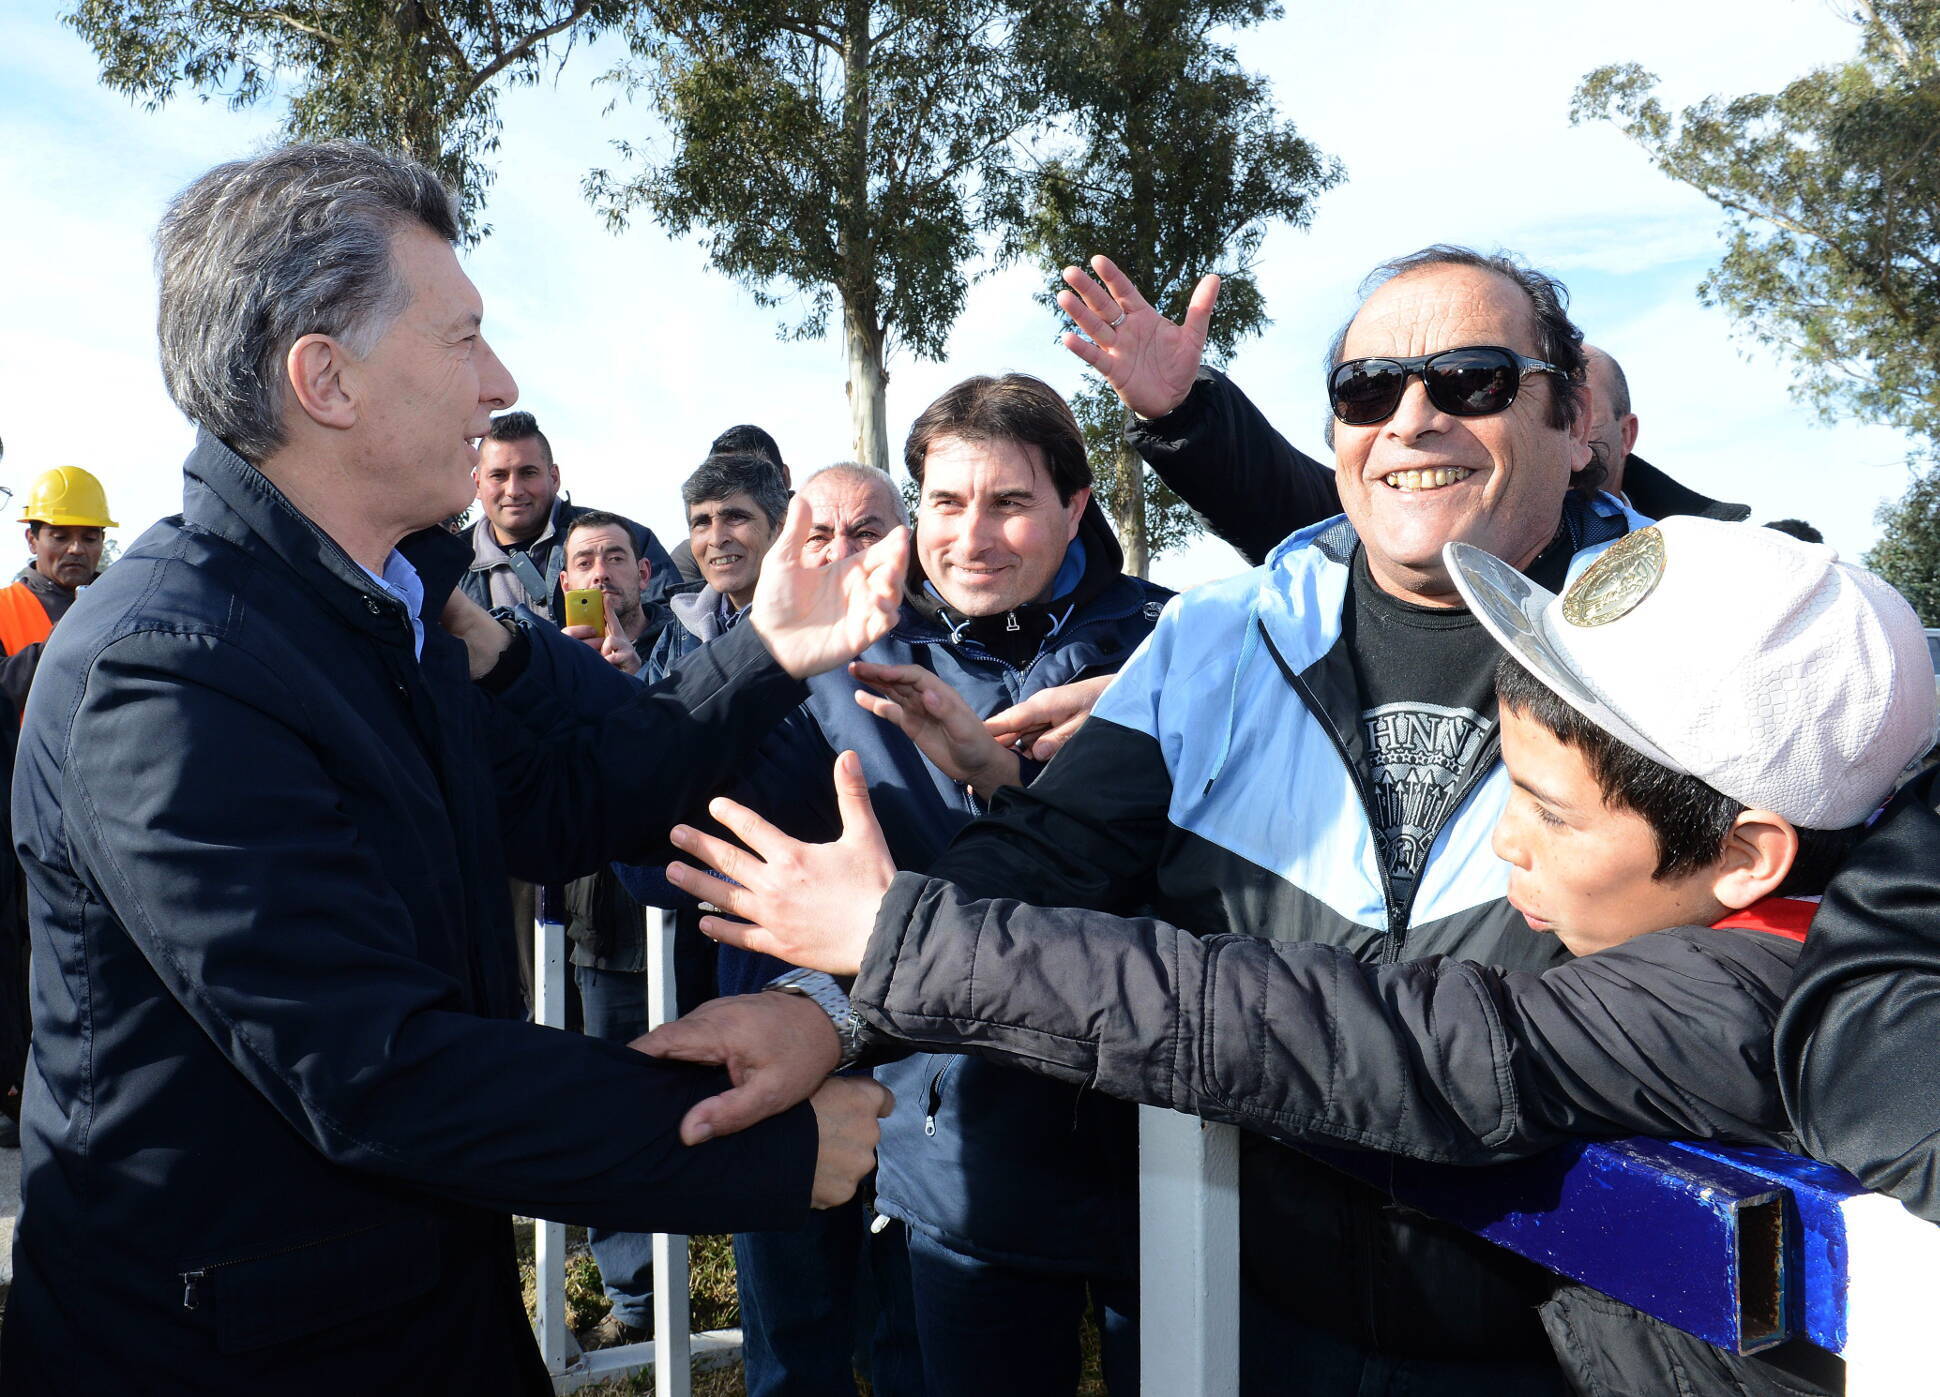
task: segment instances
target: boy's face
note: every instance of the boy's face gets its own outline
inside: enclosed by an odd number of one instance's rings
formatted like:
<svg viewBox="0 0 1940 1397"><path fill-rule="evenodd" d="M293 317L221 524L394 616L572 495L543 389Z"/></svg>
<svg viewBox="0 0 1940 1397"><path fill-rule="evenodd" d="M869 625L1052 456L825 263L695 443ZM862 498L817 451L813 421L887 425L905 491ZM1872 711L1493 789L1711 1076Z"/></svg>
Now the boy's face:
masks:
<svg viewBox="0 0 1940 1397"><path fill-rule="evenodd" d="M1660 881L1652 877L1659 855L1653 830L1640 814L1606 805L1601 788L1581 752L1563 743L1542 726L1505 705L1501 712L1502 754L1514 788L1492 839L1495 853L1512 866L1507 897L1534 930L1555 933L1574 954L1584 955L1612 947L1639 935L1682 925L1711 925L1728 910L1712 896L1714 870L1706 869Z"/></svg>

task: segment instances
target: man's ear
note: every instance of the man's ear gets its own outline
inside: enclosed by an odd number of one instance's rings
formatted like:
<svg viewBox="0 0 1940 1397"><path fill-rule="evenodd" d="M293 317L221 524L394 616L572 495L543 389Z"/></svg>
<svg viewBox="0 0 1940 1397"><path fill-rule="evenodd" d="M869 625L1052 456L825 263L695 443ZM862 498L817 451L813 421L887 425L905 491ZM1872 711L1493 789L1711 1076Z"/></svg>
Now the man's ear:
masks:
<svg viewBox="0 0 1940 1397"><path fill-rule="evenodd" d="M1791 872L1799 847L1798 833L1788 820L1768 810L1747 810L1738 814L1726 839L1722 856L1714 868L1712 892L1718 902L1734 910L1743 910L1776 892Z"/></svg>
<svg viewBox="0 0 1940 1397"><path fill-rule="evenodd" d="M1623 458L1627 458L1632 452L1639 433L1639 420L1637 415L1633 412L1625 415L1618 423L1619 445Z"/></svg>
<svg viewBox="0 0 1940 1397"><path fill-rule="evenodd" d="M1067 542L1073 540L1079 530L1085 509L1093 493L1089 486L1076 489L1067 505Z"/></svg>
<svg viewBox="0 0 1940 1397"><path fill-rule="evenodd" d="M1576 416L1570 427L1570 473L1572 477L1590 464L1592 457L1590 438L1594 417L1595 395L1590 383L1586 381L1570 388L1576 403Z"/></svg>
<svg viewBox="0 0 1940 1397"><path fill-rule="evenodd" d="M321 426L337 430L344 430L357 425L358 413L355 392L344 373L351 363L348 351L330 336L310 334L301 337L292 345L286 357L286 379L297 404L307 416Z"/></svg>
<svg viewBox="0 0 1940 1397"><path fill-rule="evenodd" d="M652 562L648 559L643 557L639 559L640 585L643 592L647 589L653 573Z"/></svg>

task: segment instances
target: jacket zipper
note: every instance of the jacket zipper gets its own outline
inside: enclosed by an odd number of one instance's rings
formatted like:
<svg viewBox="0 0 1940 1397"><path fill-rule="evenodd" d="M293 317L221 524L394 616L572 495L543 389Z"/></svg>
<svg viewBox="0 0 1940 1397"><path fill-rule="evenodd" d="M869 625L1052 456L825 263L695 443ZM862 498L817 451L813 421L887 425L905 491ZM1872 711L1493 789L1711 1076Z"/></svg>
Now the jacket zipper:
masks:
<svg viewBox="0 0 1940 1397"><path fill-rule="evenodd" d="M237 1257L180 1273L184 1286L182 1307L187 1311L194 1311L199 1308L199 1289L211 1273L236 1266L286 1255L377 1230L382 1224L368 1224L332 1236L314 1239L258 1253Z"/></svg>
<svg viewBox="0 0 1940 1397"><path fill-rule="evenodd" d="M1255 619L1262 639L1279 669L1331 741L1354 788L1370 832L1376 827L1376 813L1363 774L1349 752L1345 738L1334 724L1312 690L1284 659L1262 621ZM1387 915L1387 935L1382 945L1381 964L1397 963L1406 932L1407 911L1398 905L1389 871L1377 848L1376 864Z"/></svg>
<svg viewBox="0 0 1940 1397"><path fill-rule="evenodd" d="M936 1120L942 1105L941 1083L950 1066L956 1060L953 1056L937 1069L930 1082L926 1096L926 1110L924 1120L924 1132L926 1137L934 1137L937 1132Z"/></svg>

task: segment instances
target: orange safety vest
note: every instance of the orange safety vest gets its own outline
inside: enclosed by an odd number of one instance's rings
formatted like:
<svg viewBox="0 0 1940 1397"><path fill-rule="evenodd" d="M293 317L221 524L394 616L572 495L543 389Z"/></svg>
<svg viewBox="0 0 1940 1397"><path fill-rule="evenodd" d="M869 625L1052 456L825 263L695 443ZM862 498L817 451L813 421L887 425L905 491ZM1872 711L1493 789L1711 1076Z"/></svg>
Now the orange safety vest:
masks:
<svg viewBox="0 0 1940 1397"><path fill-rule="evenodd" d="M20 581L0 590L0 645L8 656L18 654L28 646L45 641L51 635L53 624L40 600L26 582Z"/></svg>

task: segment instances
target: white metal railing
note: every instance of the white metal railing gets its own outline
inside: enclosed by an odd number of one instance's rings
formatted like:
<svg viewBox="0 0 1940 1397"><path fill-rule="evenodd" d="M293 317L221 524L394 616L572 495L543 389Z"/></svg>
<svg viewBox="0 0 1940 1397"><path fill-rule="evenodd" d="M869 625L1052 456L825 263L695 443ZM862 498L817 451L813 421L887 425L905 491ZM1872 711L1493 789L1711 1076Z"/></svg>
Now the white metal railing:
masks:
<svg viewBox="0 0 1940 1397"><path fill-rule="evenodd" d="M692 1365L697 1359L706 1365L729 1360L740 1354L741 1337L738 1329L691 1333L690 1275L687 1236L654 1233L653 1240L653 1339L582 1353L565 1323L565 1227L561 1224L535 1219L536 1333L556 1393L571 1392L587 1384L652 1369L654 1397L690 1397ZM534 1012L538 1024L564 1025L568 967L564 924L546 919L542 898L534 938ZM674 913L647 919L648 1019L650 1029L675 1016Z"/></svg>

